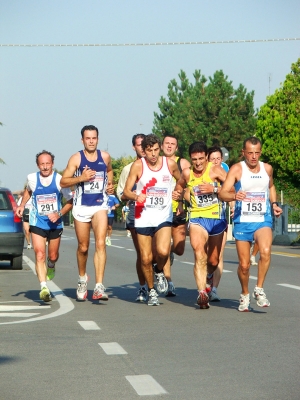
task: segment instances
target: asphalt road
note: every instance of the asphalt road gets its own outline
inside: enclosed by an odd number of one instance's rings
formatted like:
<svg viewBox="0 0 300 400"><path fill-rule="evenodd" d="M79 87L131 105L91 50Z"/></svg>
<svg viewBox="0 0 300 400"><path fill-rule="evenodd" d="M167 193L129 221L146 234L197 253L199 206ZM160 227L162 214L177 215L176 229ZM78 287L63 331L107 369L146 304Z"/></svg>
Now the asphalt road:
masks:
<svg viewBox="0 0 300 400"><path fill-rule="evenodd" d="M218 293L223 301L212 304L210 310L200 310L195 304L197 295L193 274L193 256L188 238L185 255L175 258L172 274L177 294L175 298L160 298L161 306L155 307L134 303L138 285L135 270L135 255L131 239L126 237L124 231L114 231L112 245L107 248L107 265L104 283L110 298L108 302L91 301L94 284L93 257L93 238L88 263L88 272L90 276L88 302L76 302L77 268L75 231L71 228L65 228L56 275L50 287L54 297L52 303L46 305L39 301L39 285L34 274L34 254L32 250L24 250L23 271L12 271L6 262L0 262L0 400L76 399L99 398L108 400L123 399L152 399L156 398L225 400L246 399L299 399L299 348L300 248L273 246L272 261L264 288L271 303L271 307L261 309L252 300L253 312L239 314L237 310L240 287L236 273L237 257L234 243L228 242L225 249L224 271ZM251 267L251 287L254 288L258 267Z"/></svg>

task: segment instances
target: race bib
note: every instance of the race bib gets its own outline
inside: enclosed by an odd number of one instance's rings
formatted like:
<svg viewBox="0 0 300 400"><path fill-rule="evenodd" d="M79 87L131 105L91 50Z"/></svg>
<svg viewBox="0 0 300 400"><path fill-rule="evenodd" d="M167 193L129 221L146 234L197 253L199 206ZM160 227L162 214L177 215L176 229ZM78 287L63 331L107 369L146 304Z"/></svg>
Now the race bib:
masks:
<svg viewBox="0 0 300 400"><path fill-rule="evenodd" d="M53 194L49 194L37 195L36 198L38 214L42 216L45 216L52 213L57 212L58 212L58 208L57 197L55 193Z"/></svg>
<svg viewBox="0 0 300 400"><path fill-rule="evenodd" d="M101 193L103 192L104 180L104 171L99 171L101 172L96 172L96 173L95 177L87 182L84 182L84 193L87 194L94 194Z"/></svg>
<svg viewBox="0 0 300 400"><path fill-rule="evenodd" d="M167 200L168 192L167 188L151 187L147 189L146 196L146 207L149 208L155 208L159 210L165 208Z"/></svg>
<svg viewBox="0 0 300 400"><path fill-rule="evenodd" d="M193 189L195 199L197 206L197 207L202 208L212 206L219 203L219 201L216 193L210 193L209 194L205 193L202 193L199 188L199 186L194 186Z"/></svg>
<svg viewBox="0 0 300 400"><path fill-rule="evenodd" d="M266 192L246 192L246 197L242 202L242 215L256 215L260 216L265 214L266 212Z"/></svg>

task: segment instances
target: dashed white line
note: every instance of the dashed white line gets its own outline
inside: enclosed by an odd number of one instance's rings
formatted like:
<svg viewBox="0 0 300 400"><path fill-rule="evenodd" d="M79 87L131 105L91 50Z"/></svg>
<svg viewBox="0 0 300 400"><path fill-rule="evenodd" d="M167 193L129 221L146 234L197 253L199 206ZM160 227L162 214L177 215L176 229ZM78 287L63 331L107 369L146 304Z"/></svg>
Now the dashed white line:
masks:
<svg viewBox="0 0 300 400"><path fill-rule="evenodd" d="M77 322L81 325L83 329L88 330L101 330L101 328L93 321L79 321Z"/></svg>
<svg viewBox="0 0 300 400"><path fill-rule="evenodd" d="M11 305L0 305L0 312L3 311L17 311L28 310L39 309L39 310L47 308L51 308L51 306L43 306L39 305L35 306L27 306L17 305L19 306Z"/></svg>
<svg viewBox="0 0 300 400"><path fill-rule="evenodd" d="M285 287L294 289L299 290L300 290L300 286L298 286L287 284L277 284L277 285Z"/></svg>
<svg viewBox="0 0 300 400"><path fill-rule="evenodd" d="M122 246L112 245L109 247L112 247L124 249L124 247Z"/></svg>
<svg viewBox="0 0 300 400"><path fill-rule="evenodd" d="M124 354L128 354L118 343L114 342L109 342L111 343L99 343L103 350L107 355L115 355Z"/></svg>
<svg viewBox="0 0 300 400"><path fill-rule="evenodd" d="M137 394L142 396L151 395L156 395L167 394L168 392L150 375L135 375L131 376L125 376L128 381L132 386L137 393Z"/></svg>

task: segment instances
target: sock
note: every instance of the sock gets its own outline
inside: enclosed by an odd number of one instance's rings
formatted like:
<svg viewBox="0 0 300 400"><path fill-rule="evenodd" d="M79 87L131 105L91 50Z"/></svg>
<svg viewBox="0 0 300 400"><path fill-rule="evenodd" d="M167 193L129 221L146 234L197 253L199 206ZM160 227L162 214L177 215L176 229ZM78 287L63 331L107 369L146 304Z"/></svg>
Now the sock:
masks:
<svg viewBox="0 0 300 400"><path fill-rule="evenodd" d="M211 274L207 274L207 276L209 279L213 277L213 273Z"/></svg>
<svg viewBox="0 0 300 400"><path fill-rule="evenodd" d="M55 262L53 263L48 257L47 265L48 263L48 268L54 268L55 266Z"/></svg>
<svg viewBox="0 0 300 400"><path fill-rule="evenodd" d="M40 283L41 288L46 287L47 287L47 285L45 281L41 282Z"/></svg>
<svg viewBox="0 0 300 400"><path fill-rule="evenodd" d="M101 283L96 283L95 287L103 286L103 284Z"/></svg>
<svg viewBox="0 0 300 400"><path fill-rule="evenodd" d="M152 287L151 289L149 286L148 290L149 294L151 290L155 288Z"/></svg>
<svg viewBox="0 0 300 400"><path fill-rule="evenodd" d="M217 292L217 288L215 286L214 288L213 286L212 291Z"/></svg>
<svg viewBox="0 0 300 400"><path fill-rule="evenodd" d="M147 285L145 284L143 285L141 285L140 288L144 290L147 290Z"/></svg>
<svg viewBox="0 0 300 400"><path fill-rule="evenodd" d="M86 275L82 276L79 275L79 282L87 282L87 275L85 274Z"/></svg>

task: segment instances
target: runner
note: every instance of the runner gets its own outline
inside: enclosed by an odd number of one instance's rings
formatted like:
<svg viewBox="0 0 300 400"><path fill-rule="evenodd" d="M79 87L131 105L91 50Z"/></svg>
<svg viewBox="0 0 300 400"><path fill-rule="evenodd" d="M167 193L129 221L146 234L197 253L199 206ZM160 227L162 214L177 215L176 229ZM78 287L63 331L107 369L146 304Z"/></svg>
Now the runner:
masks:
<svg viewBox="0 0 300 400"><path fill-rule="evenodd" d="M213 274L207 274L207 283L211 286L211 290L209 293L209 299L211 302L216 301L220 301L220 298L217 293L217 289L219 285L223 270L223 262L224 250L227 238L227 226L223 236L223 240L221 250L219 257L219 263L217 268ZM222 149L218 146L213 146L208 149L208 161L215 165L219 165L228 173L229 169L228 165L223 161L223 154ZM225 214L226 216L226 203L224 201L223 205Z"/></svg>
<svg viewBox="0 0 300 400"><path fill-rule="evenodd" d="M242 152L245 160L232 166L219 194L219 198L225 201L236 201L233 220L234 223L233 234L235 238L237 251L239 260L238 275L241 285L240 303L238 309L240 312L250 311L249 277L250 263L250 247L253 240L257 243L260 254L260 258L258 264L258 275L256 284L253 294L258 306L263 307L269 307L270 303L266 296L263 287L267 272L270 264L271 256L272 232L272 209L275 217L279 217L283 213L276 200L276 190L273 181L273 170L271 165L259 161L261 154L261 143L259 139L255 137L250 137L244 141ZM236 193L230 192L234 186Z"/></svg>
<svg viewBox="0 0 300 400"><path fill-rule="evenodd" d="M67 189L61 189L60 181L62 176L53 170L55 156L50 152L44 150L36 155L36 163L40 172L28 174L27 182L20 206L17 209L17 214L20 218L24 212L25 206L31 197L32 204L29 216L29 223L33 246L35 254L35 265L37 276L41 286L40 299L46 302L51 301L51 294L46 282L53 279L55 275L55 265L59 257L59 249L61 237L63 230L62 216L71 210L73 201L71 191ZM47 268L46 266L46 241L48 241L48 248ZM67 203L62 207L62 197L66 197Z"/></svg>
<svg viewBox="0 0 300 400"><path fill-rule="evenodd" d="M61 182L62 187L67 187L76 186L73 211L75 230L78 242L77 257L79 276L77 288L77 299L82 302L88 297L87 284L88 278L86 272L86 266L90 241L90 229L93 228L95 239L95 253L94 257L95 277L96 284L94 290L92 298L102 300L108 300L103 283L106 260L106 248L105 243L107 228L108 194L113 194L113 174L110 155L106 152L97 149L99 137L98 130L94 125L83 126L81 133L82 141L84 149L72 155L64 172Z"/></svg>
<svg viewBox="0 0 300 400"><path fill-rule="evenodd" d="M132 166L124 190L124 195L127 199L135 201L135 227L139 246L141 254L141 262L142 268L148 287L148 305L154 306L159 305L157 291L164 294L168 289L168 283L163 273L163 269L169 261L171 234L171 228L173 215L172 210L172 177L178 180L180 176L177 164L172 160L166 158L159 155L161 144L159 138L152 134L145 137L142 142L142 148L145 153L145 157L135 161ZM155 275L157 280L156 291L153 286L153 275L152 262L153 258L152 245L152 240L156 240L156 257L157 265L155 271ZM136 193L133 188L137 181Z"/></svg>
<svg viewBox="0 0 300 400"><path fill-rule="evenodd" d="M139 287L137 295L136 301L141 302L146 302L148 295L148 289L145 278L142 268L141 263L141 257L139 245L134 225L135 213L135 203L133 200L129 200L128 203L129 207L129 211L126 218L126 227L130 232L136 252L137 257L136 262L136 269L140 287ZM119 199L123 201L127 200L123 193L128 176L133 162L123 168L120 177L118 184L117 191L117 195ZM145 137L145 134L137 134L132 137L132 147L136 154L136 159L138 160L142 158L145 154L142 148L142 142ZM136 189L136 184L134 184L132 188L134 192Z"/></svg>
<svg viewBox="0 0 300 400"><path fill-rule="evenodd" d="M26 204L25 204L22 218L23 222L23 228L27 245L27 249L32 249L31 238L30 228L29 223L29 217L30 211L32 207L32 200L31 196ZM21 205L23 196L20 196L17 203L18 206Z"/></svg>
<svg viewBox="0 0 300 400"><path fill-rule="evenodd" d="M221 250L224 232L227 226L223 205L218 199L218 195L221 183L225 181L226 175L225 170L219 166L214 165L208 161L208 151L205 142L195 142L189 146L189 153L192 164L192 169L188 168L184 169L178 182L174 190L183 191L186 187L190 196L190 219L189 224L190 240L194 253L195 260L194 269L194 274L198 292L197 303L201 309L205 309L209 308L209 297L210 287L206 285L207 273L213 274L219 263L219 255Z"/></svg>
<svg viewBox="0 0 300 400"><path fill-rule="evenodd" d="M127 237L131 237L131 233L129 228L127 226L127 220L130 210L130 203L131 202L127 201L125 206L122 207L122 220L125 224L126 229L127 233ZM123 171L125 169L121 170ZM121 173L122 175L122 171ZM128 172L129 174L129 171Z"/></svg>
<svg viewBox="0 0 300 400"><path fill-rule="evenodd" d="M173 263L174 257L174 253L179 256L183 255L185 247L186 233L187 223L186 212L177 215L178 201L174 200L172 202L173 219L172 224L172 241L170 257L170 264L168 263L164 269L165 276L168 281L168 290L165 296L176 296L175 287L172 281L171 276L171 267ZM183 158L176 156L176 153L178 149L178 142L176 137L170 134L164 137L161 148L163 155L170 159L174 160L177 164L180 172L181 173L183 169L191 167L189 161ZM175 188L176 181L173 177L173 188ZM166 270L168 265L170 265L170 270Z"/></svg>
<svg viewBox="0 0 300 400"><path fill-rule="evenodd" d="M120 206L119 201L115 195L109 195L108 198L108 215L107 213L108 221L107 232L106 241L106 245L110 246L111 244L111 242L112 228L115 216L115 210Z"/></svg>

